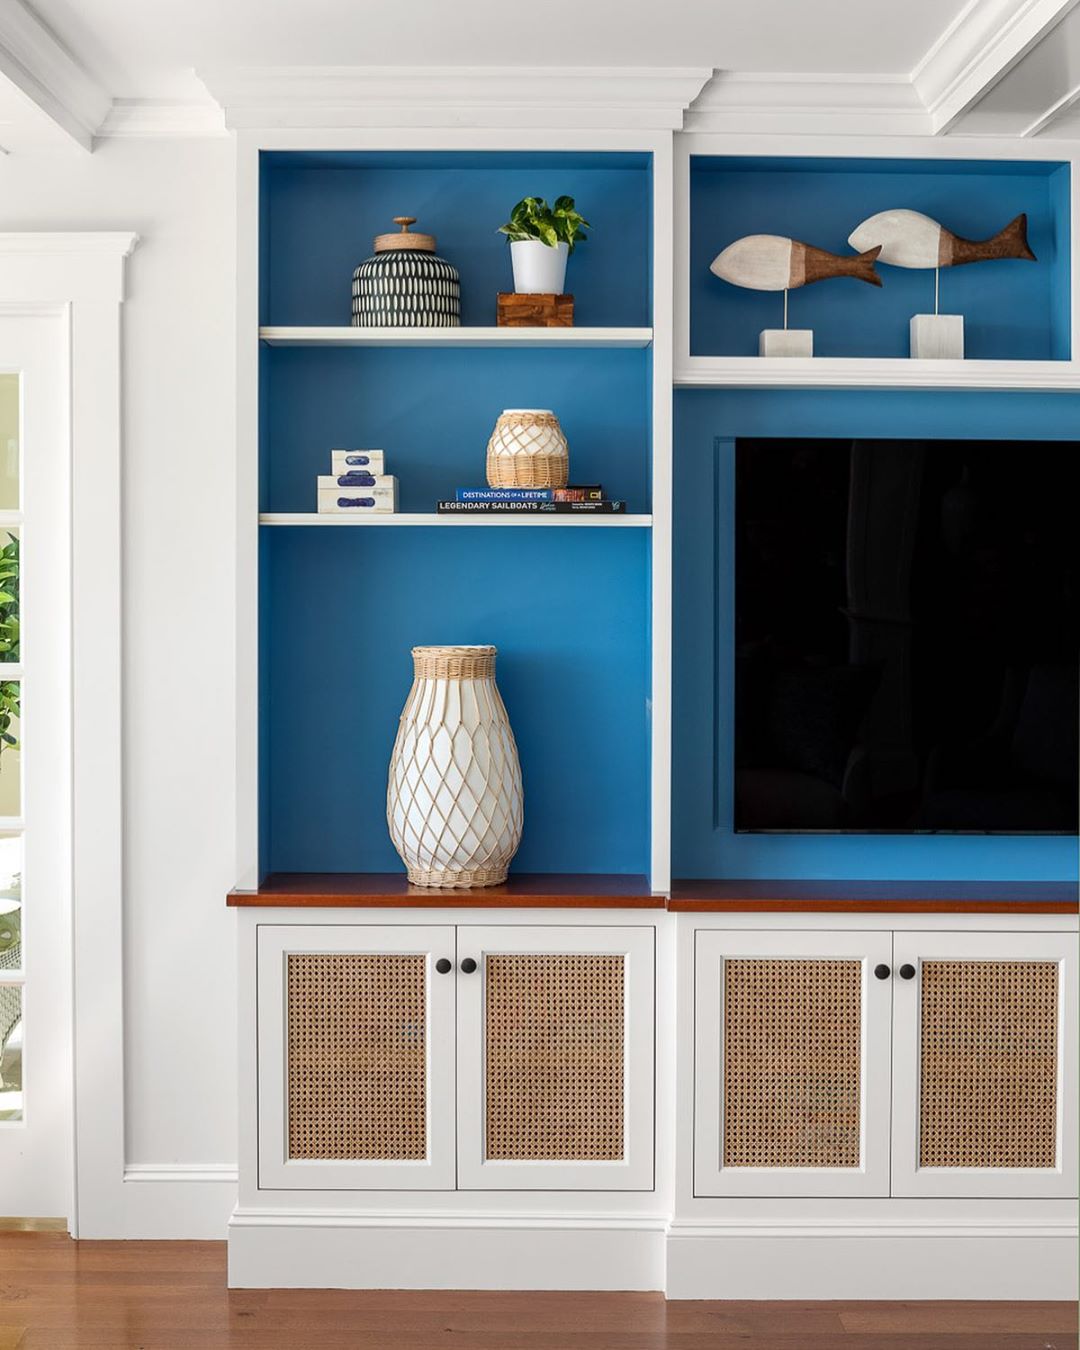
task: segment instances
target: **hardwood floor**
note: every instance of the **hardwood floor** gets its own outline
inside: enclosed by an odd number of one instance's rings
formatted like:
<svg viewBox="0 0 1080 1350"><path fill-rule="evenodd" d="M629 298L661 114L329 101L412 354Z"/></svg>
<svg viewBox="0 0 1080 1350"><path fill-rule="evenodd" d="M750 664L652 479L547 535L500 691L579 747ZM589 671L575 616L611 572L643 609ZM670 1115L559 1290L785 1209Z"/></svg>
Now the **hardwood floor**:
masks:
<svg viewBox="0 0 1080 1350"><path fill-rule="evenodd" d="M1 1233L0 1238L0 1350L259 1350L423 1350L427 1347L452 1347L456 1350L1077 1350L1076 1307L1063 1303L859 1303L666 1302L657 1294L296 1291L226 1291L224 1243L158 1242L75 1242L57 1234Z"/></svg>

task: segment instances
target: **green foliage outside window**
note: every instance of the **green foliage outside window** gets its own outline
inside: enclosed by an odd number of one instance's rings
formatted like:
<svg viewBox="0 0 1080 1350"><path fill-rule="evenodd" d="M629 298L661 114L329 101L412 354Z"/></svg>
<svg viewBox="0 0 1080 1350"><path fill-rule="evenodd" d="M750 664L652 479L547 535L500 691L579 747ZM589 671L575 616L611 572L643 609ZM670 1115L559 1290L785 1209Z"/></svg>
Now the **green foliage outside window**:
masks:
<svg viewBox="0 0 1080 1350"><path fill-rule="evenodd" d="M9 533L7 543L0 552L0 662L18 662L20 657L19 598L19 538ZM0 680L0 754L8 747L17 748L17 738L11 731L11 722L20 715L20 685L18 681Z"/></svg>

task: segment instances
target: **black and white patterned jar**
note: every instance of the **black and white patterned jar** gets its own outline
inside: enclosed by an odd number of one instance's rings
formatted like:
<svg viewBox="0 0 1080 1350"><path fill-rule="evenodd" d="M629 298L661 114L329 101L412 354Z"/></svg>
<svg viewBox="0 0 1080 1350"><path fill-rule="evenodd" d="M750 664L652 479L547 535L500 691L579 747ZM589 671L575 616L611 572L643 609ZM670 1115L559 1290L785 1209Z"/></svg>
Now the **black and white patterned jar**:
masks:
<svg viewBox="0 0 1080 1350"><path fill-rule="evenodd" d="M355 269L352 286L352 327L460 327L460 284L457 269L435 254L436 241L433 236L409 231L416 218L396 217L394 222L402 227L400 233L379 235L374 240L375 253Z"/></svg>

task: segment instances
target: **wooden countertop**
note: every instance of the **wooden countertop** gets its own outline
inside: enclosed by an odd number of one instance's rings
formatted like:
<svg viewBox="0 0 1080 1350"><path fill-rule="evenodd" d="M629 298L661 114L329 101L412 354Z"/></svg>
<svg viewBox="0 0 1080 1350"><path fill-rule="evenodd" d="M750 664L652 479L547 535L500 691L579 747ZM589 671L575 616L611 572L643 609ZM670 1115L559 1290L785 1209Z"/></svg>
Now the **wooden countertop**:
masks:
<svg viewBox="0 0 1080 1350"><path fill-rule="evenodd" d="M629 874L515 874L503 886L469 889L413 887L401 873L278 873L269 875L256 891L231 891L226 899L230 907L301 908L524 908L669 910L674 912L1039 914L1071 915L1078 913L1077 884L1066 882L908 882L801 880L681 880L674 882L670 898L650 893L645 876Z"/></svg>

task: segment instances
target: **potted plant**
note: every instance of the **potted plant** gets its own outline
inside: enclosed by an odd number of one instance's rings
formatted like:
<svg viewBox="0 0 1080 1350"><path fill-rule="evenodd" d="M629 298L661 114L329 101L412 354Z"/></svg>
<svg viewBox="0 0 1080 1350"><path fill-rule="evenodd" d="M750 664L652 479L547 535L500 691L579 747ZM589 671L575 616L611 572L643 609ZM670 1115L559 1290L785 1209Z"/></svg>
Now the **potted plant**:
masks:
<svg viewBox="0 0 1080 1350"><path fill-rule="evenodd" d="M552 208L543 198L526 197L515 205L508 222L498 229L510 239L515 292L521 294L562 294L564 290L566 263L577 243L584 242L588 222L576 211L574 199L565 195L557 198Z"/></svg>

